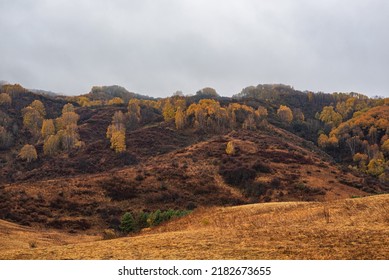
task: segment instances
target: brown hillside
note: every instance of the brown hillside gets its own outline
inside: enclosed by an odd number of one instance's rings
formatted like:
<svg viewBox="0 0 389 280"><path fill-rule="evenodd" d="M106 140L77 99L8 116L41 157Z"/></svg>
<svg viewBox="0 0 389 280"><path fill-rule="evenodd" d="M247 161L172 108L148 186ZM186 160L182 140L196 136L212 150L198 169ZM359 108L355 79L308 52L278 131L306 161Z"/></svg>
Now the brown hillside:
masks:
<svg viewBox="0 0 389 280"><path fill-rule="evenodd" d="M203 206L237 205L251 202L270 201L320 201L366 195L366 191L375 191L368 180L340 170L325 154L321 155L314 146L288 132L272 127L265 131L257 132L242 130L204 140L190 145L197 140L189 131L178 133L168 126L151 125L129 133L128 141L128 153L121 156L124 162L134 158L130 165L93 175L77 175L76 171L62 172L63 176L52 179L36 180L40 177L50 177L51 167L59 172L66 169L67 162L80 163L83 158L79 155L55 159L56 164L45 163L43 168L37 168L17 176L31 179L26 182L8 184L0 187L0 218L26 225L42 226L72 231L100 231L106 227L118 228L121 216L127 211L151 210L172 208L187 209ZM116 157L117 161L112 164L111 151L96 148L96 154L90 153L90 160L100 160L95 166L120 166L117 162L121 157ZM230 140L236 147L235 155L227 155L225 149ZM90 152L84 151L85 156Z"/></svg>
<svg viewBox="0 0 389 280"><path fill-rule="evenodd" d="M255 204L235 207L217 207L198 210L188 216L142 233L136 236L111 240L58 246L2 250L0 254L0 259L389 259L389 237L388 194L357 199L350 199L327 202L291 202Z"/></svg>

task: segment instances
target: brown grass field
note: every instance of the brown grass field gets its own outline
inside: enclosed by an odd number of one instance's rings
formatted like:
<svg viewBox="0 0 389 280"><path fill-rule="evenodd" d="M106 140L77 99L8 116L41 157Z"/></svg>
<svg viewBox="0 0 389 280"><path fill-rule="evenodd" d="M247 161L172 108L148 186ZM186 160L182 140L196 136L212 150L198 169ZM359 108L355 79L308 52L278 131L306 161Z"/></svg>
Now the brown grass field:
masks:
<svg viewBox="0 0 389 280"><path fill-rule="evenodd" d="M348 259L389 259L389 195L378 195L363 198L345 199L328 202L282 202L255 204L232 207L217 207L197 209L190 215L132 236L107 240L95 241L96 237L65 234L35 230L5 222L0 222L0 259ZM31 242L35 242L35 246L31 246Z"/></svg>

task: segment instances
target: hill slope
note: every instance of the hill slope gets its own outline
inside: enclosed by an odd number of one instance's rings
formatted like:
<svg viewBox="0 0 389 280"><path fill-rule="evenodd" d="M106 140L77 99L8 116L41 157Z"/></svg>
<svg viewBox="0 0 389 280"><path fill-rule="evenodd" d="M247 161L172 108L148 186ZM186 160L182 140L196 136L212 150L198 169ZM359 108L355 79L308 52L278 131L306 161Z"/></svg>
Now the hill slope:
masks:
<svg viewBox="0 0 389 280"><path fill-rule="evenodd" d="M169 127L152 126L138 131L131 132L128 141L133 143L128 150L140 159L128 166L94 174L58 176L51 179L36 179L40 176L44 178L48 168L55 168L61 173L61 158L56 159L57 164L31 170L21 175L32 178L24 182L4 185L0 187L0 218L27 225L35 225L67 230L101 230L108 227L118 228L121 216L127 211L148 211L160 209L191 209L202 206L234 205L264 201L284 201L313 200L320 201L366 195L366 191L374 190L368 179L344 172L324 154L320 154L319 150L302 139L288 132L274 127L266 131L239 131L212 137L206 140L181 148L177 145L171 146L172 151L159 154L162 148L176 141L174 137L188 138L188 135L174 133ZM226 155L227 142L233 142L236 148L235 155ZM104 154L90 155L91 160L109 161L109 157ZM63 158L63 162L78 163L80 156L73 158ZM158 137L143 138L150 134L158 135Z"/></svg>
<svg viewBox="0 0 389 280"><path fill-rule="evenodd" d="M1 250L0 259L389 259L389 219L387 206L389 202L389 194L356 199L350 199L327 202L291 202L256 204L234 207L217 207L199 210L188 216L142 233L136 236L111 240L42 248Z"/></svg>

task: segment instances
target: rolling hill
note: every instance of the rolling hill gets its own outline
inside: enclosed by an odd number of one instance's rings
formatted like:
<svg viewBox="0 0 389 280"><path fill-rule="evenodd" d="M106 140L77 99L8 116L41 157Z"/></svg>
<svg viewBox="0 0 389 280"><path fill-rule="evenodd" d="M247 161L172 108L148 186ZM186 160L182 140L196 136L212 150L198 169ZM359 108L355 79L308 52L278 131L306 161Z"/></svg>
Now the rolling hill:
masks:
<svg viewBox="0 0 389 280"><path fill-rule="evenodd" d="M243 206L202 208L187 216L133 236L102 241L93 241L64 245L53 245L46 246L39 244L34 248L13 246L0 252L0 259L354 259L388 259L389 233L388 194L363 198L339 200L328 202L285 202L253 204ZM18 232L11 232L8 237L15 237ZM0 223L2 229L5 223Z"/></svg>

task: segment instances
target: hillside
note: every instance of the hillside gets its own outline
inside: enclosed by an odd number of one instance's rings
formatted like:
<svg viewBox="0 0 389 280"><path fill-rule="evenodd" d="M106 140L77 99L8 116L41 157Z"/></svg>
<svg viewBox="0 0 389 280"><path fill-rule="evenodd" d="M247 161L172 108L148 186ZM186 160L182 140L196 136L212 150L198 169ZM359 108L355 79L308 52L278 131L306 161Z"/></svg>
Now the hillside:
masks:
<svg viewBox="0 0 389 280"><path fill-rule="evenodd" d="M196 210L193 214L134 236L110 240L57 246L30 248L10 248L0 252L0 259L354 259L389 259L389 237L388 194L363 198L340 200L329 202L291 202L256 204L233 207L216 207Z"/></svg>
<svg viewBox="0 0 389 280"><path fill-rule="evenodd" d="M259 86L234 98L220 97L213 88L204 88L192 96L176 95L168 98L152 99L131 93L122 87L94 87L89 94L71 97L49 96L31 92L18 85L1 85L0 96L0 219L37 230L55 230L66 235L99 236L108 229L119 235L123 234L122 217L127 213L136 214L161 210L191 210L210 207L226 207L263 202L326 202L389 192L387 149L387 100L369 98L356 94L327 94L296 91L286 86ZM355 154L361 159L357 166L350 164L350 144L357 143L356 131L362 143L355 152L366 151L367 156ZM367 124L361 122L370 116Z"/></svg>
<svg viewBox="0 0 389 280"><path fill-rule="evenodd" d="M260 132L242 131L216 136L182 148L178 145L171 147L174 141L173 135L182 141L190 136L173 134L173 130L168 127L153 126L130 133L127 141L133 143L129 152L137 157L129 166L118 167L92 175L80 175L68 173L65 164L79 164L80 156L59 158L20 175L28 181L3 185L0 189L1 194L0 207L1 218L27 225L40 225L67 230L101 230L108 227L117 229L120 223L120 217L127 211L151 210L175 208L184 209L191 209L202 206L235 205L263 201L308 201L315 200L319 201L367 195L367 192L379 192L378 186L371 185L369 178L343 171L315 147L288 132L275 128ZM109 152L90 154L89 161L98 160L97 167L106 161L110 162ZM229 141L234 142L237 151L235 155L227 155L225 150ZM149 144L143 135L159 135ZM50 179L40 179L46 176ZM170 147L171 151L163 147Z"/></svg>

